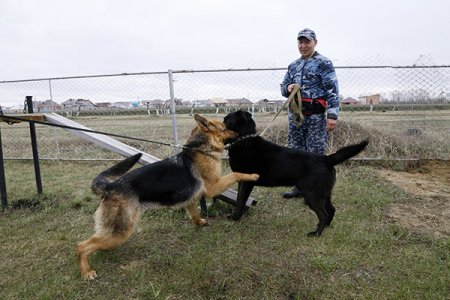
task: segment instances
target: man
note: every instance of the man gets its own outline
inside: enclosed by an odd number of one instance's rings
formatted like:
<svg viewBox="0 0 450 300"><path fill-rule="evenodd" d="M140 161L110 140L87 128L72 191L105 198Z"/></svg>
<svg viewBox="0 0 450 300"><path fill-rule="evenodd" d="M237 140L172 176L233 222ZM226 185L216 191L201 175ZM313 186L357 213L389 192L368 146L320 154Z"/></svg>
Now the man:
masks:
<svg viewBox="0 0 450 300"><path fill-rule="evenodd" d="M332 130L336 127L339 111L339 92L337 79L334 67L332 61L315 51L317 40L315 32L309 28L305 28L299 32L297 37L298 47L301 57L289 65L287 72L281 84L281 93L284 97L288 97L294 88L294 84L299 84L302 100L302 111L298 112L292 111L291 105L288 114L289 123L288 132L288 146L292 148L324 155L328 140L328 131ZM284 198L301 197L301 193L296 187L290 192L283 193ZM299 127L298 120L298 113L304 115L304 122Z"/></svg>

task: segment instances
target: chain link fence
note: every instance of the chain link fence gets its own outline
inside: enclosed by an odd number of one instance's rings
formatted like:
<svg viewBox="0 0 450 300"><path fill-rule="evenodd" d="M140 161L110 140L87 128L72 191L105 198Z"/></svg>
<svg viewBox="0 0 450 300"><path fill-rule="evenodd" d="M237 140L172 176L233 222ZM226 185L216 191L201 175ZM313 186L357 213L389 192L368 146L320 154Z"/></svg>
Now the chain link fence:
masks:
<svg viewBox="0 0 450 300"><path fill-rule="evenodd" d="M285 100L280 96L280 84L287 68L262 68L258 69L188 70L105 75L6 81L0 81L0 104L3 114L23 114L25 96L33 96L34 113L56 113L95 130L136 137L157 142L184 144L194 125L192 113L199 113L222 118L227 112L242 109L252 112L259 128L266 127ZM330 136L330 151L361 138L370 137L373 147L363 154L368 157L381 158L430 158L449 159L450 148L450 65L376 66L336 66L341 96L341 112L339 126ZM118 159L118 155L77 137L62 129L40 125L36 125L40 159L53 160L85 160ZM4 159L32 159L29 125L24 122L10 125L0 121L0 130ZM121 141L157 157L163 158L173 154L176 149L150 142L140 142L121 139ZM275 122L271 123L267 138L281 144L286 144L287 113L282 112Z"/></svg>

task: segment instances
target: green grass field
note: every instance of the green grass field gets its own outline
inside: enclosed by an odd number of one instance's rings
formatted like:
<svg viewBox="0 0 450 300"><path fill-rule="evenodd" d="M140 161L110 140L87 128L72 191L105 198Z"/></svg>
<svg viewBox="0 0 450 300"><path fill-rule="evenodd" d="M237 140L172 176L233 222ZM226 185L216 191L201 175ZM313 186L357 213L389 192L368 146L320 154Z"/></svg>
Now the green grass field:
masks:
<svg viewBox="0 0 450 300"><path fill-rule="evenodd" d="M95 253L90 260L100 276L94 282L83 281L79 277L75 254L76 244L93 234L93 214L99 202L89 191L90 180L108 164L102 163L43 163L44 195L37 196L28 174L33 164L26 162L6 162L10 200L12 207L0 214L0 293L2 299L284 299L448 299L450 291L450 239L421 234L401 227L386 215L387 207L394 202L408 202L411 198L406 192L380 178L372 167L339 166L337 183L334 193L334 201L337 211L334 222L320 238L310 238L305 235L316 226L316 216L299 200L284 201L280 196L284 188L256 188L252 195L259 201L240 222L232 222L227 219L231 206L219 201L209 208L209 226L200 228L193 225L183 210L147 211L142 220L139 231L119 249Z"/></svg>
<svg viewBox="0 0 450 300"><path fill-rule="evenodd" d="M37 196L32 161L6 160L5 165L9 207L0 213L0 299L309 299L450 299L450 236L429 234L403 226L388 214L392 204L413 205L425 210L427 199L412 195L410 191L393 184L378 172L378 168L348 164L339 166L333 201L337 211L332 226L326 229L320 238L307 238L307 233L316 227L316 215L300 200L283 200L280 195L286 188L256 188L251 195L259 201L240 222L231 222L227 217L232 207L220 201L212 203L208 211L209 226L200 228L192 224L184 210L146 211L137 233L122 246L114 250L97 252L90 259L99 276L95 281L84 281L79 276L75 253L76 244L93 234L93 215L99 200L89 191L92 178L114 162L97 161L41 161L44 194ZM332 148L370 136L372 144L365 156L416 155L434 147L448 147L448 141L442 145L413 144L396 136L395 131L402 132L425 118L420 114L408 120L394 112L371 119L367 113L350 112L343 114L340 130L331 136ZM99 129L103 128L139 134L136 124L145 122L146 130L154 130L149 136L170 139L170 120L136 118L134 122L127 117L128 126L100 118L83 119L79 122ZM282 143L285 136L283 119L277 120L268 133L268 138ZM189 116L180 116L180 141L184 138L193 124ZM441 121L430 117L421 123L441 129L450 119L447 112ZM377 124L385 124L389 131L381 133ZM160 157L170 155L170 151L162 150ZM84 150L71 146L73 153ZM3 137L11 133L2 129ZM433 136L434 141L442 138Z"/></svg>

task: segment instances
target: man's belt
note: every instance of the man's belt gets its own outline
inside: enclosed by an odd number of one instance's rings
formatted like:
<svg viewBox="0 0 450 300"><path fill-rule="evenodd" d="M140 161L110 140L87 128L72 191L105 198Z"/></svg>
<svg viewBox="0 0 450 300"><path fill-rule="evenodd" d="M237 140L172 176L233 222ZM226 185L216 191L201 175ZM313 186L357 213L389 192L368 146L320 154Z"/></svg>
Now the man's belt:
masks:
<svg viewBox="0 0 450 300"><path fill-rule="evenodd" d="M322 98L303 98L302 96L302 114L305 115L317 114L324 113L326 109L327 105L326 99Z"/></svg>
<svg viewBox="0 0 450 300"><path fill-rule="evenodd" d="M302 102L313 103L315 101L319 102L322 106L326 108L327 104L326 100L323 98L303 98L302 96Z"/></svg>

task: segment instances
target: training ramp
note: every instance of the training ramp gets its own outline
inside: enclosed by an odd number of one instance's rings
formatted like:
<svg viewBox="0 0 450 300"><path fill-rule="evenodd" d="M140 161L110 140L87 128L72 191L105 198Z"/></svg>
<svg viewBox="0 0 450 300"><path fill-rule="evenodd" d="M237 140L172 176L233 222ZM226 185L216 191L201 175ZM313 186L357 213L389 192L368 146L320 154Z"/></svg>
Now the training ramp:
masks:
<svg viewBox="0 0 450 300"><path fill-rule="evenodd" d="M99 146L119 154L125 157L128 157L138 153L142 153L142 156L138 163L145 165L161 160L160 159L121 142L106 135L83 131L73 129L65 129L78 137L89 141ZM69 119L54 113L49 114L45 114L46 121L54 124L68 126L88 130L93 130ZM220 199L230 204L236 204L237 192L233 190L229 189L215 198ZM249 197L245 206L251 206L257 204L254 198Z"/></svg>
<svg viewBox="0 0 450 300"><path fill-rule="evenodd" d="M66 129L66 130L79 137L89 141L103 148L110 150L123 156L128 157L138 153L142 153L142 156L138 163L147 164L155 162L160 160L160 159L121 142L106 135L94 133L83 131L78 130ZM46 121L55 124L59 125L63 125L87 130L93 130L91 129L71 120L54 113L49 114L45 114Z"/></svg>

